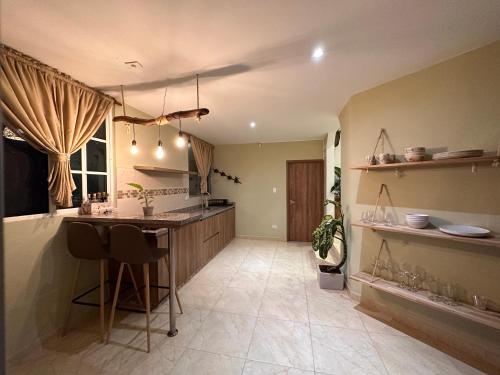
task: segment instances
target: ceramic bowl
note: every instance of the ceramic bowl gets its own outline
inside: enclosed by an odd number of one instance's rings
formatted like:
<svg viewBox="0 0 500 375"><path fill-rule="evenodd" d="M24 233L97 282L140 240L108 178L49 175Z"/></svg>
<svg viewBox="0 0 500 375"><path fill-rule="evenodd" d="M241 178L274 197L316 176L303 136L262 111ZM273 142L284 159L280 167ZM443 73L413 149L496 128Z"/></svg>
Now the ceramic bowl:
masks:
<svg viewBox="0 0 500 375"><path fill-rule="evenodd" d="M425 158L425 154L411 153L406 153L404 156L406 161L411 162L423 161Z"/></svg>
<svg viewBox="0 0 500 375"><path fill-rule="evenodd" d="M407 214L406 217L406 222L411 228L422 229L426 227L429 223L429 216L425 214Z"/></svg>
<svg viewBox="0 0 500 375"><path fill-rule="evenodd" d="M404 152L407 153L415 152L420 153L425 153L426 149L425 147L406 147L408 148L404 148Z"/></svg>

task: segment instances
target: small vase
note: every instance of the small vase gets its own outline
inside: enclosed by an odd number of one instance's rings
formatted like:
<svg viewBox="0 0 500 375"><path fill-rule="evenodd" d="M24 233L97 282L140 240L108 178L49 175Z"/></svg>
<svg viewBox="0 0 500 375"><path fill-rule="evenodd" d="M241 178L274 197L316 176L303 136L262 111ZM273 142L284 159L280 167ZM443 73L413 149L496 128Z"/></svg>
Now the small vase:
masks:
<svg viewBox="0 0 500 375"><path fill-rule="evenodd" d="M145 207L143 207L143 210L144 216L153 216L153 208L155 207L149 206Z"/></svg>

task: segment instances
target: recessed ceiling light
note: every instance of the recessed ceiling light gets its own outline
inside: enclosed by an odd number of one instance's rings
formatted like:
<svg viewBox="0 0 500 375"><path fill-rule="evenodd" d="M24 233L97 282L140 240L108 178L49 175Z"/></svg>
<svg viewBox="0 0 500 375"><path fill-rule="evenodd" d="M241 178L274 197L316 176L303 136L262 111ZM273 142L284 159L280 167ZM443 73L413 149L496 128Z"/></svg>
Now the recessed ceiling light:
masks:
<svg viewBox="0 0 500 375"><path fill-rule="evenodd" d="M316 46L318 47L315 47L311 55L311 59L316 62L320 61L324 56L325 54L324 48L320 46Z"/></svg>
<svg viewBox="0 0 500 375"><path fill-rule="evenodd" d="M251 128L255 128L256 127L256 123L255 122L251 122L250 125Z"/></svg>

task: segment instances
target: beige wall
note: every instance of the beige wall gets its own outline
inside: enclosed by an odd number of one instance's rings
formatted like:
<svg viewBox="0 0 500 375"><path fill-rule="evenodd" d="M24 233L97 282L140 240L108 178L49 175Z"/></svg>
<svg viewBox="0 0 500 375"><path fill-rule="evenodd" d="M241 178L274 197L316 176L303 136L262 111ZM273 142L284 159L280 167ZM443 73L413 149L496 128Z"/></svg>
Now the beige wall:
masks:
<svg viewBox="0 0 500 375"><path fill-rule="evenodd" d="M159 173L143 173L134 169L133 165L152 166L181 170L188 170L188 152L187 145L180 150L175 144L178 131L172 126L161 126L161 138L164 146L165 154L164 159L157 159L155 153L158 142L158 127L135 126L136 138L139 153L133 156L129 151L133 137L132 126L122 122L114 124L114 132L116 175L116 190L131 190L132 188L126 185L129 181L142 184L145 188L154 189L174 187L188 188L189 183L187 175L167 175ZM190 198L188 193L163 196L156 196L153 203L156 212L162 212L183 207L195 205L201 203L199 198ZM120 212L127 213L142 213L141 204L134 198L117 199L117 207ZM135 117L149 118L150 116L139 111L127 105L127 115ZM115 107L116 114L122 114L122 107Z"/></svg>
<svg viewBox="0 0 500 375"><path fill-rule="evenodd" d="M437 150L456 150L474 148L495 151L500 141L500 41L493 44L353 96L340 114L342 133L342 165L343 175L342 200L350 221L358 220L363 210L373 209L380 183L387 184L391 197L382 201L383 208L402 222L406 212L422 212L430 214L435 225L444 222L478 225L500 232L500 169L481 165L477 173L471 173L471 165L453 168L408 170L399 178L392 171L367 173L348 169L355 165L363 164L364 156L371 153L380 128L385 128L391 141L384 144L387 151L401 155L405 146L422 146ZM453 282L461 299L469 302L473 293L485 294L500 311L500 284L498 280L500 269L500 256L497 249L392 234L389 239L390 254L384 253L383 258L390 257L399 264L407 263L439 278L442 283ZM355 293L361 293L363 304L379 310L388 319L394 319L414 328L429 341L453 351L460 352L464 359L500 366L500 338L498 331L422 307L369 289L351 281L350 286ZM349 273L370 269L370 259L377 253L381 237L366 230L351 227Z"/></svg>
<svg viewBox="0 0 500 375"><path fill-rule="evenodd" d="M232 201L236 202L236 235L242 237L256 237L286 240L286 160L317 159L323 159L323 141L305 141L303 142L269 143L260 145L252 144L222 145L215 148L215 154L214 167L224 171L228 174L240 177L242 184L236 184L219 175L215 175L212 179L214 196L220 198L227 198ZM277 192L273 194L273 187L277 187ZM276 229L272 229L272 225L277 225Z"/></svg>
<svg viewBox="0 0 500 375"><path fill-rule="evenodd" d="M63 216L46 217L37 219L29 219L13 222L4 222L5 289L6 313L6 356L9 358L43 342L43 340L52 335L62 326L68 305L71 283L76 264L66 248L66 236L64 227L61 223ZM78 290L84 290L98 279L97 267L91 262L82 262L82 275L78 284ZM82 307L73 309L72 323L74 324L92 310Z"/></svg>

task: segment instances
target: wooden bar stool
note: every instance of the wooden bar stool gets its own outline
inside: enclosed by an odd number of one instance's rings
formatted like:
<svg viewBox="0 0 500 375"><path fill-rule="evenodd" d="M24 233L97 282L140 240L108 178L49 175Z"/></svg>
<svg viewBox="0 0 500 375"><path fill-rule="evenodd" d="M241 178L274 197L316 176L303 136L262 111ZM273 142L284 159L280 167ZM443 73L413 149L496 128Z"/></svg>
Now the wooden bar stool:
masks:
<svg viewBox="0 0 500 375"><path fill-rule="evenodd" d="M67 242L68 248L73 257L77 259L76 271L74 275L70 298L70 303L62 333L63 337L67 331L71 313L71 308L73 304L78 304L90 306L99 306L100 314L101 341L104 341L105 333L105 283L105 270L106 262L110 257L108 248L104 243L96 228L89 223L77 222L68 223L68 231ZM81 260L98 260L100 264L100 270L99 285L75 297L76 287L80 270ZM99 304L85 302L81 302L80 299L93 291L99 287ZM129 268L134 285L134 287L137 297L140 298L138 287Z"/></svg>
<svg viewBox="0 0 500 375"><path fill-rule="evenodd" d="M146 320L147 342L147 352L150 353L150 292L149 269L149 263L157 262L163 260L168 268L168 260L169 248L164 248L152 247L148 243L141 229L133 225L123 224L118 224L111 227L110 236L111 241L110 250L110 254L112 258L120 262L116 286L114 294L106 342L108 344L113 324L124 266L139 265L143 265L143 271L145 290L145 304ZM174 294L182 314L182 310L177 293Z"/></svg>

